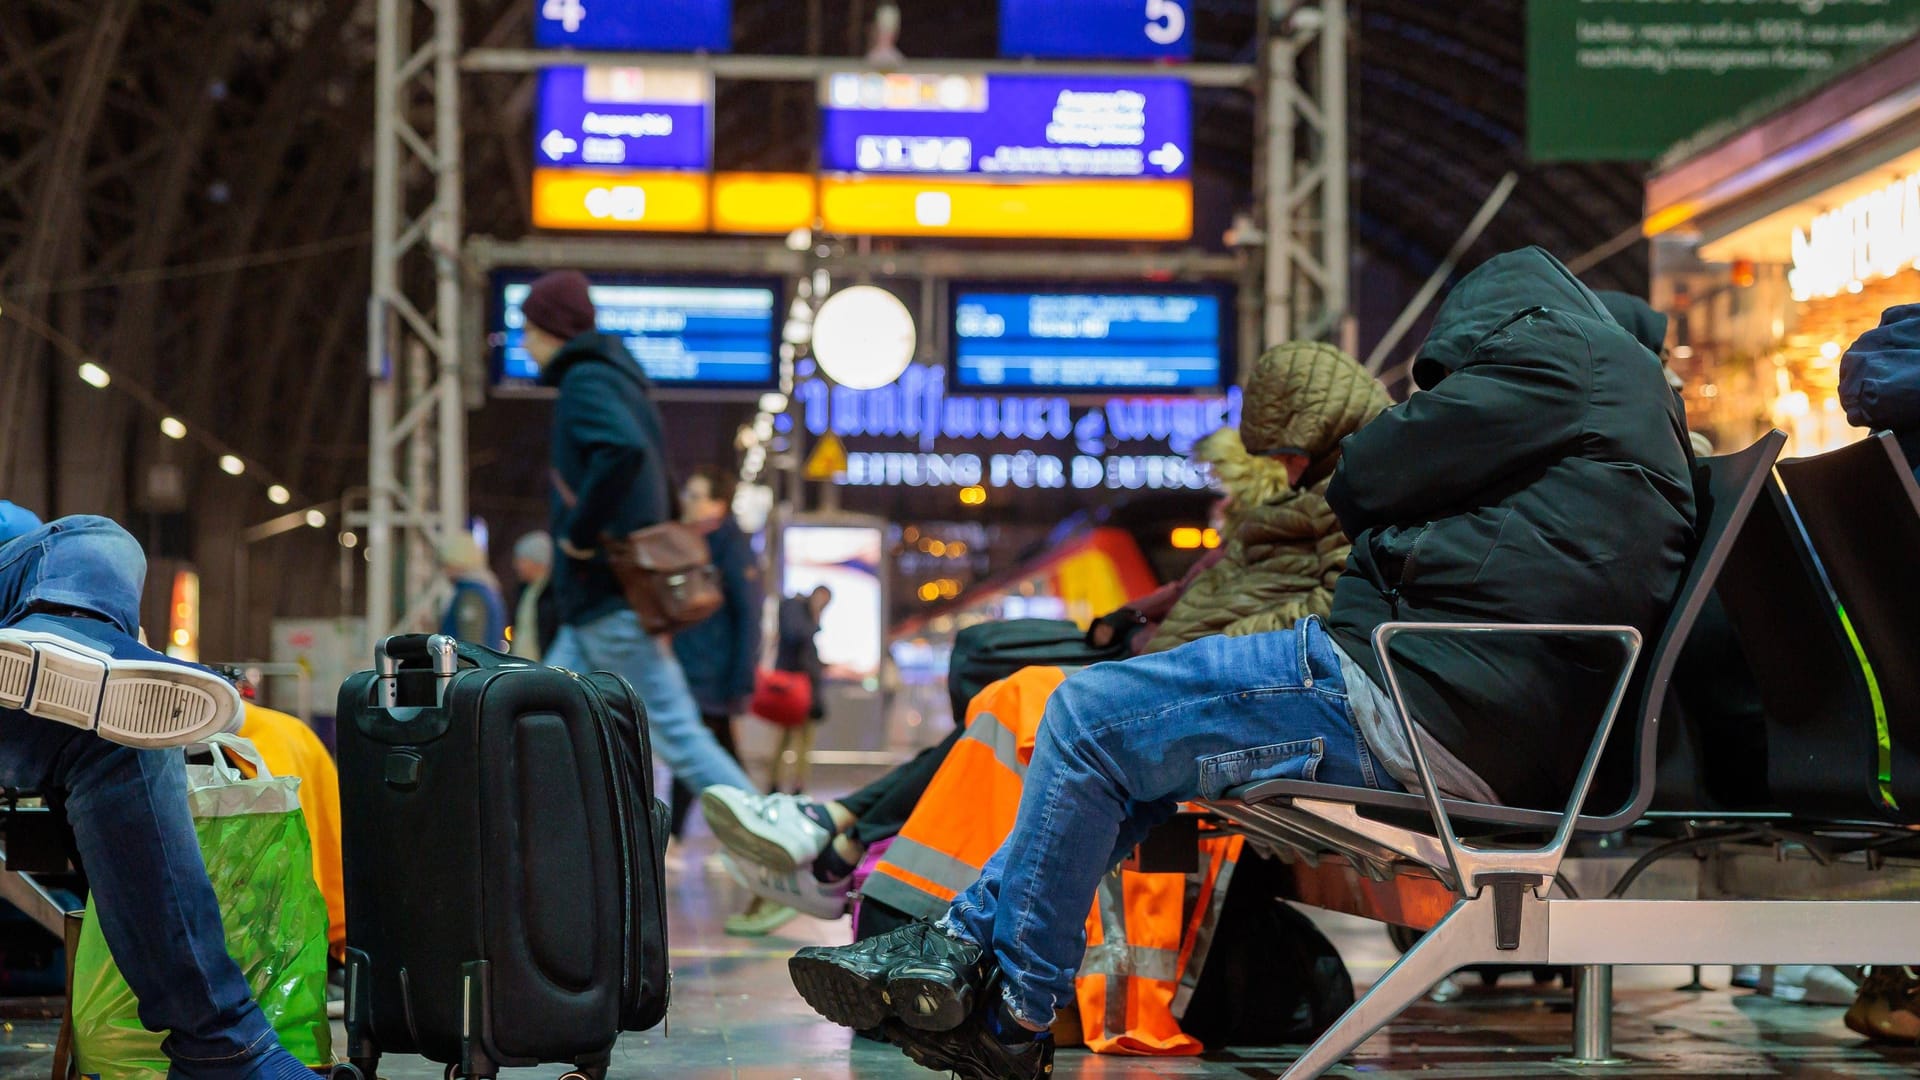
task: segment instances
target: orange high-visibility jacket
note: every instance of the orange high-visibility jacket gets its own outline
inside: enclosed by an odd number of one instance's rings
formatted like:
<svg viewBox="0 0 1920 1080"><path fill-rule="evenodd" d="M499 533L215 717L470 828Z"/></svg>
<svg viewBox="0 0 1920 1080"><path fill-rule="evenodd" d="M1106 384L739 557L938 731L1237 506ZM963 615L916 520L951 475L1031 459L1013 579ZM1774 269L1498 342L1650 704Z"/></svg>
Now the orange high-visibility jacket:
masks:
<svg viewBox="0 0 1920 1080"><path fill-rule="evenodd" d="M1203 838L1199 870L1192 874L1148 874L1125 871L1105 877L1087 917L1087 949L1076 978L1076 995L1088 1047L1102 1053L1168 1055L1201 1053L1202 1046L1177 1024L1202 968L1242 840L1239 836ZM1056 667L1028 667L983 689L968 706L967 728L863 889L863 895L920 918L936 918L978 877L980 870L1012 830L1045 704L1070 671Z"/></svg>

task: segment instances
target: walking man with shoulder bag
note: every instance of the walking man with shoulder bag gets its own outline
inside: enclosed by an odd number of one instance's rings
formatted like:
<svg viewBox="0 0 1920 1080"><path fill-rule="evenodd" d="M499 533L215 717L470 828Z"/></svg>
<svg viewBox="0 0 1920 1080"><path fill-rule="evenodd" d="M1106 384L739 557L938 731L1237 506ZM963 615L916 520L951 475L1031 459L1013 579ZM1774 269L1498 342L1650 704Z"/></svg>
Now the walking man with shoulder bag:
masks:
<svg viewBox="0 0 1920 1080"><path fill-rule="evenodd" d="M752 787L746 775L703 723L683 672L666 639L649 633L630 603L606 551L609 537L622 538L672 520L662 425L645 374L618 338L598 333L586 278L575 271L549 273L535 281L523 305L525 346L541 369L541 383L558 389L551 443L550 530L557 549L550 583L559 603L561 627L543 657L548 665L579 671L605 670L625 676L645 703L654 751L681 780L697 791L716 784Z"/></svg>

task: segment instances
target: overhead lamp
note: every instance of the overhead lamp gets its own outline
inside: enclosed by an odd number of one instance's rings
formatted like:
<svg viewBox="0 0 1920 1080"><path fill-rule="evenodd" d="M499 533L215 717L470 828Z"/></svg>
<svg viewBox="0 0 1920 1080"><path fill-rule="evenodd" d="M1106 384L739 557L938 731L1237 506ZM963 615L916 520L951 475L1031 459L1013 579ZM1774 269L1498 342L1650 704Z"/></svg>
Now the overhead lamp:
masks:
<svg viewBox="0 0 1920 1080"><path fill-rule="evenodd" d="M89 361L79 365L77 373L80 379L87 384L96 388L106 388L111 383L111 376L104 368L93 362Z"/></svg>
<svg viewBox="0 0 1920 1080"><path fill-rule="evenodd" d="M349 531L345 531L339 534L339 543L343 548L350 549L357 547L359 541L356 533Z"/></svg>
<svg viewBox="0 0 1920 1080"><path fill-rule="evenodd" d="M758 402L758 410L765 413L774 414L785 412L789 404L789 398L784 394L776 391L763 393Z"/></svg>
<svg viewBox="0 0 1920 1080"><path fill-rule="evenodd" d="M279 484L273 484L267 490L267 497L274 505L284 505L290 501L290 493L287 488Z"/></svg>
<svg viewBox="0 0 1920 1080"><path fill-rule="evenodd" d="M912 316L903 302L889 291L871 285L856 285L831 294L819 309L812 331L812 352L822 370L837 383L852 389L873 389L890 384L902 374L913 357L917 335Z"/></svg>
<svg viewBox="0 0 1920 1080"><path fill-rule="evenodd" d="M229 475L238 476L243 474L245 470L245 464L239 457L229 454L220 456L219 467Z"/></svg>
<svg viewBox="0 0 1920 1080"><path fill-rule="evenodd" d="M306 512L305 517L306 524L311 527L316 529L324 527L327 521L326 515L321 511L317 509L311 509Z"/></svg>
<svg viewBox="0 0 1920 1080"><path fill-rule="evenodd" d="M160 420L160 429L163 435L170 439L179 440L184 438L187 434L187 428L183 422L172 416L166 416Z"/></svg>

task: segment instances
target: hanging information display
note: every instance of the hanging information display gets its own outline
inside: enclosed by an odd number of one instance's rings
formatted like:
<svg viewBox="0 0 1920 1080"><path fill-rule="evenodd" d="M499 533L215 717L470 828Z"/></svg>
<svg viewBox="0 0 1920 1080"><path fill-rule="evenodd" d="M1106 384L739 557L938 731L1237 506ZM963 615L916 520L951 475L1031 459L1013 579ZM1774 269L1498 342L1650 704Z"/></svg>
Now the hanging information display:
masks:
<svg viewBox="0 0 1920 1080"><path fill-rule="evenodd" d="M1072 239L1185 240L1192 234L1191 123L1188 85L1176 78L1031 75L927 75L842 72L827 76L820 86L822 117L820 212L826 229L854 233Z"/></svg>
<svg viewBox="0 0 1920 1080"><path fill-rule="evenodd" d="M1192 56L1191 7L1189 0L999 0L999 49L1001 56L1071 59L1188 59Z"/></svg>
<svg viewBox="0 0 1920 1080"><path fill-rule="evenodd" d="M668 281L598 274L588 276L598 331L619 337L654 382L664 385L747 388L766 388L774 386L780 289L778 281ZM538 368L523 344L525 322L521 307L537 274L529 271L505 271L494 274L493 335L497 371L503 383L529 385L538 378Z"/></svg>
<svg viewBox="0 0 1920 1080"><path fill-rule="evenodd" d="M542 168L708 169L711 163L712 78L695 71L602 66L547 68L540 73L535 122L535 157Z"/></svg>
<svg viewBox="0 0 1920 1080"><path fill-rule="evenodd" d="M823 170L859 174L970 175L1017 177L1186 178L1190 153L1189 87L1179 79L1008 75L942 76L842 73L828 77L824 88L821 161Z"/></svg>
<svg viewBox="0 0 1920 1080"><path fill-rule="evenodd" d="M731 0L535 0L535 45L542 48L676 52L727 52L731 43Z"/></svg>
<svg viewBox="0 0 1920 1080"><path fill-rule="evenodd" d="M1187 390L1216 388L1228 381L1222 373L1223 305L1215 292L1078 292L978 291L961 289L954 296L952 364L955 386L974 389L1039 390Z"/></svg>

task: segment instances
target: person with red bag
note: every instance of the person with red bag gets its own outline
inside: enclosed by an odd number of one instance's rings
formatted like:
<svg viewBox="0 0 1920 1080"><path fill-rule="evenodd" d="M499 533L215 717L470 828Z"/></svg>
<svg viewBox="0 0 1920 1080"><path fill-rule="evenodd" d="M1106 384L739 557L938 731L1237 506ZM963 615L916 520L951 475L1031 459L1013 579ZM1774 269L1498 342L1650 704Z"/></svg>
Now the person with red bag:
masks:
<svg viewBox="0 0 1920 1080"><path fill-rule="evenodd" d="M772 672L763 672L757 684L753 703L755 713L784 729L770 769L769 791L804 791L810 769L808 758L814 738L814 726L826 719L821 683L824 670L815 639L820 629L820 620L833 594L824 584L805 594L785 598L778 608L776 652ZM790 752L793 756L790 788L783 782L789 779L786 763Z"/></svg>

